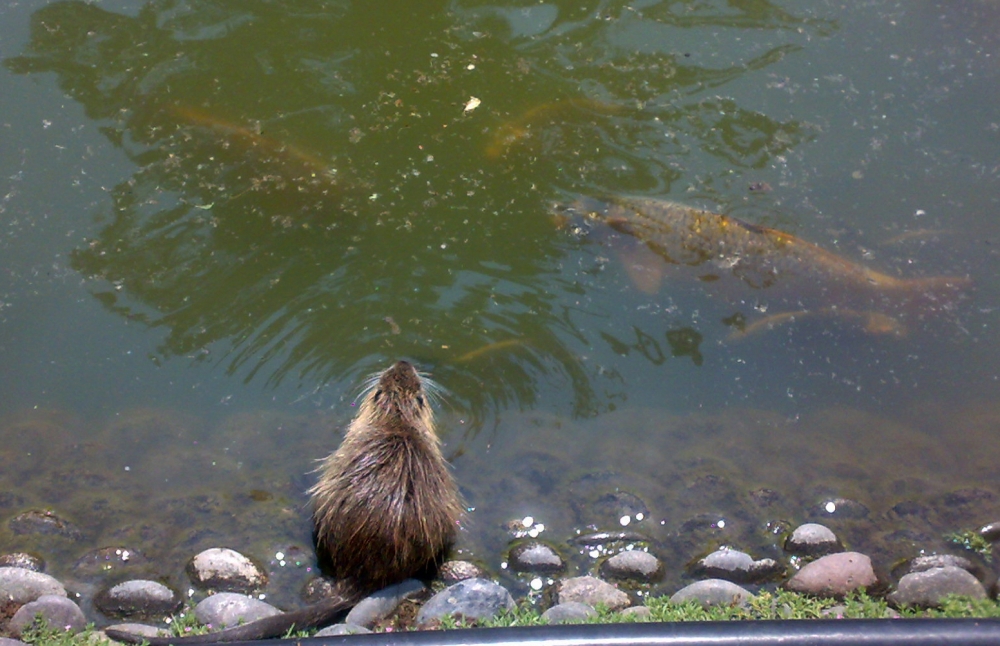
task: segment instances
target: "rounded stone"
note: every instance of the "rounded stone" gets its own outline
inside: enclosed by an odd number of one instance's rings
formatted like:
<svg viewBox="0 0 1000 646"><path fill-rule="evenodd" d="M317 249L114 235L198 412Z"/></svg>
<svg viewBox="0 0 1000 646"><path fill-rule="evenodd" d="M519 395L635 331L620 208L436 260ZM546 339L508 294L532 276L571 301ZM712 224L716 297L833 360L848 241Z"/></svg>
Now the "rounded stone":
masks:
<svg viewBox="0 0 1000 646"><path fill-rule="evenodd" d="M405 600L421 594L427 589L423 583L415 579L408 579L398 584L389 586L366 597L357 603L350 611L346 617L343 623L370 628L380 621L390 616L399 606Z"/></svg>
<svg viewBox="0 0 1000 646"><path fill-rule="evenodd" d="M447 616L474 620L487 619L495 616L502 611L515 609L515 603L509 592L504 587L485 579L477 578L462 581L452 585L431 597L420 610L416 619L417 625L424 625Z"/></svg>
<svg viewBox="0 0 1000 646"><path fill-rule="evenodd" d="M563 580L558 583L558 603L579 602L586 604L592 607L602 604L612 611L620 610L631 605L628 595L607 582L592 576L582 576Z"/></svg>
<svg viewBox="0 0 1000 646"><path fill-rule="evenodd" d="M8 623L7 630L16 637L20 637L23 631L34 623L36 617L40 616L50 627L72 633L77 633L86 627L87 621L82 611L75 603L64 596L54 595L42 595L36 600L21 606Z"/></svg>
<svg viewBox="0 0 1000 646"><path fill-rule="evenodd" d="M0 598L9 603L16 605L22 605L35 600L44 595L66 596L66 591L60 582L50 575L18 567L2 567L0 571Z"/></svg>
<svg viewBox="0 0 1000 646"><path fill-rule="evenodd" d="M578 602L567 602L558 604L548 609L541 615L541 619L547 623L553 624L572 623L577 623L585 621L589 618L598 616L596 610L592 607L586 604Z"/></svg>
<svg viewBox="0 0 1000 646"><path fill-rule="evenodd" d="M711 553L697 562L692 569L695 576L703 576L724 579L739 583L754 583L761 582L784 573L784 568L773 559L765 559L755 560L749 555L741 551L730 548L722 548Z"/></svg>
<svg viewBox="0 0 1000 646"><path fill-rule="evenodd" d="M842 597L851 591L875 586L877 581L870 558L866 555L855 552L842 552L824 556L806 565L786 583L786 587L792 591L824 597Z"/></svg>
<svg viewBox="0 0 1000 646"><path fill-rule="evenodd" d="M16 552L0 555L0 567L13 567L26 569L36 572L40 572L44 571L45 565L44 560L40 557L24 552Z"/></svg>
<svg viewBox="0 0 1000 646"><path fill-rule="evenodd" d="M676 592L670 599L671 603L678 604L694 601L705 607L714 606L729 606L734 605L745 606L753 596L748 590L730 581L722 579L707 579L690 584Z"/></svg>
<svg viewBox="0 0 1000 646"><path fill-rule="evenodd" d="M796 528L786 540L784 546L785 551L790 553L808 556L819 556L842 550L841 543L833 531L824 525L816 523L805 523Z"/></svg>
<svg viewBox="0 0 1000 646"><path fill-rule="evenodd" d="M629 580L643 582L652 582L661 579L664 571L661 562L654 556L647 552L639 550L628 550L617 554L604 561L601 565L600 572L605 578L617 580Z"/></svg>
<svg viewBox="0 0 1000 646"><path fill-rule="evenodd" d="M448 560L439 569L439 578L444 582L449 584L472 578L486 578L486 571L478 565L470 561L460 560Z"/></svg>
<svg viewBox="0 0 1000 646"><path fill-rule="evenodd" d="M565 563L555 549L543 543L535 541L530 541L514 546L510 551L508 560L511 571L546 575L559 573L565 569Z"/></svg>
<svg viewBox="0 0 1000 646"><path fill-rule="evenodd" d="M195 586L207 590L237 592L249 592L261 589L267 582L267 575L252 560L240 553L228 548L210 548L196 555L188 565L187 571Z"/></svg>
<svg viewBox="0 0 1000 646"><path fill-rule="evenodd" d="M197 604L194 611L196 619L202 624L218 629L235 626L242 623L249 623L270 616L281 614L280 610L265 602L242 594L229 592L221 592L208 597Z"/></svg>
<svg viewBox="0 0 1000 646"><path fill-rule="evenodd" d="M638 621L645 621L651 619L652 614L650 608L646 606L631 606L631 607L623 609L619 614L625 617L631 617Z"/></svg>
<svg viewBox="0 0 1000 646"><path fill-rule="evenodd" d="M365 634L370 634L372 631L365 627L348 623L340 623L325 628L315 633L314 637L332 637L348 635Z"/></svg>
<svg viewBox="0 0 1000 646"><path fill-rule="evenodd" d="M106 626L103 630L107 630L112 629L137 635L144 637L157 637L166 636L169 634L166 630L146 624L128 622Z"/></svg>
<svg viewBox="0 0 1000 646"><path fill-rule="evenodd" d="M149 619L171 614L180 608L182 601L174 591L159 582L139 579L122 582L100 592L94 597L94 603L98 610L107 616L118 618Z"/></svg>
<svg viewBox="0 0 1000 646"><path fill-rule="evenodd" d="M968 597L975 599L984 599L987 595L985 588L973 575L964 569L953 566L944 566L911 573L901 577L896 591L888 595L888 600L898 606L909 605L923 607L939 607L946 596L953 595Z"/></svg>

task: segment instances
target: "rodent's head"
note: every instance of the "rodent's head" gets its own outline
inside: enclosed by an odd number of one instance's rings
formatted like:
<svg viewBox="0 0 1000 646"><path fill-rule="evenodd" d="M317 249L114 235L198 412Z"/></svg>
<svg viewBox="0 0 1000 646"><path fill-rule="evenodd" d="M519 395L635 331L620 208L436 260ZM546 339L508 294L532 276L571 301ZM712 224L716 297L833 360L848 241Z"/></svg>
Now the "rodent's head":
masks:
<svg viewBox="0 0 1000 646"><path fill-rule="evenodd" d="M433 430L433 416L424 379L411 363L404 361L398 361L392 366L374 377L371 390L365 399L371 415L383 423L402 422L408 425L423 429Z"/></svg>

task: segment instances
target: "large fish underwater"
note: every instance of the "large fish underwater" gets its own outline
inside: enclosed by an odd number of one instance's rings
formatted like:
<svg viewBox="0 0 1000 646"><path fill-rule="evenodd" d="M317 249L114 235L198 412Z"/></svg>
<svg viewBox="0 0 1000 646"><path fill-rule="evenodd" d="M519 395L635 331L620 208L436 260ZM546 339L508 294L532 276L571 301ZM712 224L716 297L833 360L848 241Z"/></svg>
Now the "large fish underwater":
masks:
<svg viewBox="0 0 1000 646"><path fill-rule="evenodd" d="M669 201L643 197L616 196L598 199L586 197L554 207L562 225L570 225L583 234L616 239L618 248L641 247L658 257L659 268L646 269L645 278L634 266L629 269L634 281L645 291L656 292L664 274L668 280L694 278L699 286L738 308L733 339L804 318L832 318L846 321L872 334L905 335L913 321L951 310L971 281L965 276L902 277L890 275L853 261L783 231L760 226L731 217Z"/></svg>

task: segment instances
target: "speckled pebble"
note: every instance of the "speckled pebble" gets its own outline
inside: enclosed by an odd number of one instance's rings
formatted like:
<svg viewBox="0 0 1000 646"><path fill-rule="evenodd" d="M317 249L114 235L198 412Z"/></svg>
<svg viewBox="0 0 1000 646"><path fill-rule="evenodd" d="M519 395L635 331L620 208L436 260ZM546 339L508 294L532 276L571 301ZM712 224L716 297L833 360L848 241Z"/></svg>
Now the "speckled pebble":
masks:
<svg viewBox="0 0 1000 646"><path fill-rule="evenodd" d="M987 595L985 588L974 576L964 569L952 566L945 566L908 574L900 579L897 590L886 597L890 602L899 606L910 605L922 607L939 607L946 596L955 595L970 597L974 599L984 599Z"/></svg>
<svg viewBox="0 0 1000 646"><path fill-rule="evenodd" d="M843 550L842 545L834 532L824 525L816 523L805 523L796 528L786 540L784 546L785 551L795 554L810 556L819 556Z"/></svg>
<svg viewBox="0 0 1000 646"><path fill-rule="evenodd" d="M267 582L267 574L246 556L228 548L210 548L196 555L188 565L187 571L194 585L202 589L217 591L242 592L249 592L261 589Z"/></svg>
<svg viewBox="0 0 1000 646"><path fill-rule="evenodd" d="M851 591L874 586L877 582L870 558L866 555L855 552L842 552L824 556L806 565L786 583L786 587L792 591L824 597L842 597Z"/></svg>
<svg viewBox="0 0 1000 646"><path fill-rule="evenodd" d="M536 541L530 541L513 546L509 554L509 566L512 571L537 574L555 574L565 570L565 562L554 548L546 544Z"/></svg>
<svg viewBox="0 0 1000 646"><path fill-rule="evenodd" d="M648 606L633 606L628 608L623 609L619 614L628 617L633 617L637 620L643 621L651 619L652 613Z"/></svg>
<svg viewBox="0 0 1000 646"><path fill-rule="evenodd" d="M502 611L515 609L515 603L509 592L503 587L486 579L477 578L462 581L452 585L431 597L419 611L416 621L419 625L424 625L447 616L471 619L486 619L495 616Z"/></svg>
<svg viewBox="0 0 1000 646"><path fill-rule="evenodd" d="M398 584L385 588L370 595L363 599L350 610L344 623L371 628L379 621L391 615L404 600L423 593L427 588L422 582L414 579L408 579Z"/></svg>
<svg viewBox="0 0 1000 646"><path fill-rule="evenodd" d="M118 618L149 619L171 614L181 607L182 601L176 593L166 586L155 581L137 579L120 583L97 594L94 599L95 606L106 616Z"/></svg>
<svg viewBox="0 0 1000 646"><path fill-rule="evenodd" d="M365 627L348 623L339 623L325 628L315 633L314 637L332 637L348 635L366 634L370 634L372 631Z"/></svg>
<svg viewBox="0 0 1000 646"><path fill-rule="evenodd" d="M727 606L732 605L745 606L753 596L748 590L730 581L719 579L708 579L693 583L676 592L670 599L671 603L678 604L695 601L706 607L713 606Z"/></svg>
<svg viewBox="0 0 1000 646"><path fill-rule="evenodd" d="M43 595L36 600L23 605L11 618L7 626L7 630L16 637L20 637L23 630L31 625L39 614L50 626L74 633L79 632L86 627L87 621L81 609L75 603L64 596L54 595Z"/></svg>
<svg viewBox="0 0 1000 646"><path fill-rule="evenodd" d="M461 560L451 560L444 562L439 570L439 578L444 582L449 584L472 578L485 578L486 574L485 570L473 562Z"/></svg>
<svg viewBox="0 0 1000 646"><path fill-rule="evenodd" d="M663 568L661 563L656 557L649 553L641 550L628 550L617 554L604 561L601 565L600 572L603 577L614 580L628 580L642 582L652 582L662 578Z"/></svg>
<svg viewBox="0 0 1000 646"><path fill-rule="evenodd" d="M596 610L592 607L586 604L578 602L567 602L555 605L548 609L541 615L541 619L547 623L553 624L574 623L579 623L587 620L588 618L597 616Z"/></svg>
<svg viewBox="0 0 1000 646"><path fill-rule="evenodd" d="M0 567L14 567L21 568L37 572L44 572L44 560L40 557L24 552L14 552L0 555Z"/></svg>
<svg viewBox="0 0 1000 646"><path fill-rule="evenodd" d="M18 567L2 567L0 571L0 598L17 605L21 605L33 601L43 595L51 595L66 596L66 591L60 582L50 575Z"/></svg>
<svg viewBox="0 0 1000 646"><path fill-rule="evenodd" d="M242 594L225 592L212 595L197 604L194 611L196 619L202 624L211 626L216 629L233 626L243 623L248 623L281 613L279 609L263 601L249 597Z"/></svg>
<svg viewBox="0 0 1000 646"><path fill-rule="evenodd" d="M614 586L600 579L590 576L584 576L566 579L559 582L557 586L559 603L565 603L573 601L584 603L593 607L602 604L612 611L620 610L631 605L628 595Z"/></svg>

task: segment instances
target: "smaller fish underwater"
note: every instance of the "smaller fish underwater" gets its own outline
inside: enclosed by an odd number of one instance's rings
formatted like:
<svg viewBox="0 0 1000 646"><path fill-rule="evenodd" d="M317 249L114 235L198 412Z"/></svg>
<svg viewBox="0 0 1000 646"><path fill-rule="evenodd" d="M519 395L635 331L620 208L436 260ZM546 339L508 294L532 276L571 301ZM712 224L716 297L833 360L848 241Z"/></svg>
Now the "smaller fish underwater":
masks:
<svg viewBox="0 0 1000 646"><path fill-rule="evenodd" d="M598 199L586 197L554 207L562 225L575 227L582 233L602 236L625 254L639 252L658 257L657 267L637 262L627 268L638 286L649 292L657 292L663 276L670 280L692 279L706 291L738 307L751 306L745 316L767 315L738 328L730 338L734 340L803 318L844 320L871 334L906 336L909 322L952 310L972 281L965 276L896 277L847 259L788 233L670 201L641 197L613 197Z"/></svg>

